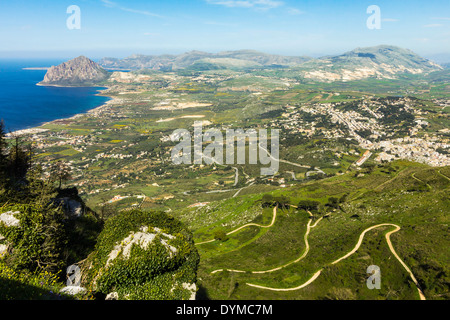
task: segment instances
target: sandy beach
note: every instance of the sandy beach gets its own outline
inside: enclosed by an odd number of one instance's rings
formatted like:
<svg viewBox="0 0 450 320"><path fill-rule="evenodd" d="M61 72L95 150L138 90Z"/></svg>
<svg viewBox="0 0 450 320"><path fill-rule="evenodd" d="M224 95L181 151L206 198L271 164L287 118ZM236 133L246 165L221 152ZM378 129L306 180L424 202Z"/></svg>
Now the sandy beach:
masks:
<svg viewBox="0 0 450 320"><path fill-rule="evenodd" d="M14 132L8 133L4 136L7 138L12 138L25 135L36 134L44 132L49 131L49 129L35 128L29 128L31 129L26 129L14 131Z"/></svg>
<svg viewBox="0 0 450 320"><path fill-rule="evenodd" d="M51 67L24 67L26 68L22 68L22 70L47 70Z"/></svg>

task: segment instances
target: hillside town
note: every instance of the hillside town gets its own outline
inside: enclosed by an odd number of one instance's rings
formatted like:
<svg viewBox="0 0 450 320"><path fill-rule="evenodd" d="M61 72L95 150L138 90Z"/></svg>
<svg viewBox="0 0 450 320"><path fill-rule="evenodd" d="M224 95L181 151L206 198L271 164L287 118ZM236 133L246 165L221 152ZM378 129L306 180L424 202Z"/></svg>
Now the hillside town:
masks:
<svg viewBox="0 0 450 320"><path fill-rule="evenodd" d="M410 106L412 102L406 98L395 100L390 106L397 106L402 105L406 106L405 110L412 115L417 114L423 118L415 118L412 126L408 128L408 135L396 138L392 138L398 135L401 122L387 125L383 123L384 115L379 112L380 104L372 101L363 101L356 110L343 111L341 103L324 103L302 106L297 108L287 107L288 111L282 114L282 119L273 120L273 126L279 125L292 134L296 133L311 136L319 130L328 139L343 137L355 139L361 148L370 150L376 153L375 161L391 161L397 159L405 159L422 163L437 167L450 165L450 158L446 151L450 146L450 138L433 133L422 132L430 125L423 117L424 113L416 110ZM304 112L313 116L313 121L305 121ZM446 133L444 128L439 133ZM362 111L366 111L363 116ZM364 132L364 137L360 135Z"/></svg>

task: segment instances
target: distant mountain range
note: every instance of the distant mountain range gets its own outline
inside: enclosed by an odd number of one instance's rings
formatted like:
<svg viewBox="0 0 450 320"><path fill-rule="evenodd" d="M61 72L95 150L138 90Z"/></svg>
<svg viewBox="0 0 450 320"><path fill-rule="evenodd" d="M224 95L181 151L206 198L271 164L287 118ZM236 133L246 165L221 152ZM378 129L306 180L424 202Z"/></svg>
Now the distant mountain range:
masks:
<svg viewBox="0 0 450 320"><path fill-rule="evenodd" d="M370 77L383 78L394 78L399 74L423 74L444 69L439 65L422 57L409 50L393 46L382 45L377 47L360 48L335 56L327 56L316 59L304 56L289 56L273 55L251 50L229 51L215 54L197 51L193 51L178 55L161 55L157 56L139 55L134 55L124 59L104 58L99 61L100 65L106 69L141 70L139 69L168 70L190 69L202 71L206 70L225 69L285 68L293 68L299 71L299 76L308 79L322 81L344 81L361 79Z"/></svg>
<svg viewBox="0 0 450 320"><path fill-rule="evenodd" d="M142 55L133 55L124 59L108 58L104 58L98 62L103 67L109 69L120 69L135 70L144 69L167 70L172 70L183 69L192 67L217 69L222 68L247 68L251 67L276 65L291 66L299 65L311 59L310 57L292 57L268 54L251 50L240 50L238 51L228 51L215 54L198 51L193 51L178 55L160 55L156 56Z"/></svg>
<svg viewBox="0 0 450 320"><path fill-rule="evenodd" d="M313 81L348 81L368 78L393 79L401 75L410 74L427 74L445 69L441 66L420 56L409 50L393 46L382 45L377 47L359 48L340 55L323 57L316 59L303 56L285 56L268 54L251 50L228 51L215 54L198 51L193 51L178 55L160 55L156 56L140 55L134 55L124 59L104 58L97 63L83 56L74 59L49 69L44 79L39 85L52 85L67 86L94 85L107 79L111 74L104 69L115 70L137 70L148 69L166 71L186 70L200 71L226 69L251 71L256 69L279 68L288 68L295 77Z"/></svg>

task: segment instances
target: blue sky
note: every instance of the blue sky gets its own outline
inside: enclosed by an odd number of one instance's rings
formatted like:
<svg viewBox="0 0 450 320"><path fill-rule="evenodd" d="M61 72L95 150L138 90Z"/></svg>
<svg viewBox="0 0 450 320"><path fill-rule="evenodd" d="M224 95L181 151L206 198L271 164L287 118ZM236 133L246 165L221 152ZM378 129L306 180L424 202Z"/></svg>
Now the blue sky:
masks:
<svg viewBox="0 0 450 320"><path fill-rule="evenodd" d="M68 58L83 54L93 58L100 58L106 56L123 57L136 53L146 54L179 53L194 50L213 52L243 49L253 49L275 54L316 56L341 53L360 47L388 44L404 47L426 56L450 61L450 0L444 0L389 0L342 0L167 0L161 1L145 0L57 0L15 0L0 2L0 57L29 57ZM69 15L65 12L70 5L78 5L81 11L81 29L69 30L65 24ZM371 4L381 8L381 30L369 30L365 23L370 15L366 11Z"/></svg>

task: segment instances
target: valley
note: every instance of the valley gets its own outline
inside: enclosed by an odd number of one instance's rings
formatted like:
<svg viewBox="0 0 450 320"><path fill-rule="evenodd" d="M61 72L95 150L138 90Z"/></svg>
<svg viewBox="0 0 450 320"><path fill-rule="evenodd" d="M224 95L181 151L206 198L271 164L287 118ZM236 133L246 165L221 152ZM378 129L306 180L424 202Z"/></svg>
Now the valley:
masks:
<svg viewBox="0 0 450 320"><path fill-rule="evenodd" d="M320 58L269 56L247 51L221 53L214 55L196 52L179 56L148 57L138 55L123 60L108 58L99 62L104 68L133 70L111 72L109 78L96 83L102 90L101 95L111 98L106 104L85 114L50 122L32 131L20 132L20 139L31 144L35 159L47 172L58 162L66 163L70 172L61 182L66 186L74 186L85 203L105 219L136 209L163 211L179 219L192 231L200 258L197 299L283 299L287 300L306 299L448 299L450 284L448 222L450 163L449 151L450 79L448 70L403 49L381 46L372 48L360 48L340 56ZM202 121L203 130L216 129L222 132L232 129L280 131L279 157L275 159L265 148L258 148L260 155L265 153L277 161L278 172L272 175L261 175L262 164L174 164L170 155L174 145L170 135L177 129L186 129L195 140L194 121ZM373 291L366 287L366 270L369 265L381 266L383 288ZM313 209L301 207L303 201L314 202ZM249 144L244 155L250 157Z"/></svg>

